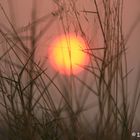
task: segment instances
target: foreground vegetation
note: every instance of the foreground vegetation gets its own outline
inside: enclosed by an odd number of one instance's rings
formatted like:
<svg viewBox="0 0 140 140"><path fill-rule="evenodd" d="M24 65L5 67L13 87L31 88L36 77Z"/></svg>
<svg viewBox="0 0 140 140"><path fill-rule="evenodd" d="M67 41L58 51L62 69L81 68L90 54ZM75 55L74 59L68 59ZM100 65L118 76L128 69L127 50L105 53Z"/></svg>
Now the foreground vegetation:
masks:
<svg viewBox="0 0 140 140"><path fill-rule="evenodd" d="M10 18L2 4L0 4L0 13L4 16L9 27L5 27L1 22L0 27L1 40L0 49L0 112L1 126L7 134L6 138L9 140L128 140L132 139L131 133L135 127L135 118L139 101L140 94L139 85L139 80L137 80L135 91L132 93L131 102L129 96L128 78L131 71L127 68L126 41L127 41L123 34L123 0L101 0L100 2L95 0L92 1L94 12L87 9L79 10L78 3L72 0L58 1L59 2L53 1L58 10L50 12L50 14L40 18L36 18L36 10L37 6L36 1L33 1L32 12L31 16L32 22L28 25L19 29L14 26L13 18ZM38 43L43 36L47 33L53 21L60 22L62 29L62 33L68 36L70 32L80 35L85 41L89 49L83 51L90 56L90 64L87 66L78 66L83 68L83 72L78 75L71 74L69 77L62 75L52 70L47 62L38 60L37 55ZM98 33L94 39L85 31L84 21L88 23L96 19L95 26ZM38 32L38 26L42 23L46 25ZM96 46L95 38L99 38L100 43Z"/></svg>

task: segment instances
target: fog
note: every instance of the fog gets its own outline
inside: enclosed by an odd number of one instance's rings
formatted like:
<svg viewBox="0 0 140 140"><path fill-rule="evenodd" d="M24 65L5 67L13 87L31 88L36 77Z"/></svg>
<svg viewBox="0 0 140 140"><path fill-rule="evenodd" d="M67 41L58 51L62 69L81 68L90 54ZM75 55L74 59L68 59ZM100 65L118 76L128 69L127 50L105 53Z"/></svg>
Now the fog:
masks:
<svg viewBox="0 0 140 140"><path fill-rule="evenodd" d="M23 37L23 38L31 34L28 30L32 24L32 11L35 10L35 21L34 21L37 26L37 33L41 33L41 37L35 46L37 46L36 53L36 58L35 58L38 63L44 61L45 65L49 67L48 72L51 78L55 75L55 70L51 67L47 61L47 49L55 38L64 32L62 24L58 16L55 16L56 12L58 12L58 8L57 1L45 0L34 0L35 5L33 5L33 0L1 0L0 3L8 15L17 32ZM140 53L139 55L140 49L140 0L124 0L123 15L123 27L124 39L126 39L126 46L127 50L126 50L128 66L128 71L131 71L128 76L128 83L130 99L135 90L137 79L140 79ZM88 39L91 40L91 44L100 48L103 44L102 41L104 41L100 37L100 32L98 24L97 26L98 21L94 18L95 14L85 14L86 18L83 16L80 17L80 21L82 21L83 29ZM94 11L96 10L92 1L90 0L78 0L77 3L77 7L79 11L85 10ZM95 94L88 97L88 101L87 106L92 104L93 108L88 111L88 119L92 121L94 120L93 114L96 110L97 103ZM1 9L0 11L0 29L5 30L8 34L12 34L12 29L6 19ZM53 81L63 90L63 86L69 83L69 78L65 78L65 76L61 75ZM78 28L76 24L76 19L69 16L66 25L68 28L67 24L71 26L69 30L73 32L77 32ZM89 73L84 72L79 75L80 78L85 78L85 81L92 85L95 83L94 78L92 79ZM57 92L59 92L53 86L49 86L52 93L56 100L56 104L59 103L60 98ZM81 92L82 85L79 83L77 83L77 90ZM99 9L102 16L102 6L99 1ZM24 42L27 46L31 43L25 38ZM136 117L136 121L140 126L139 116ZM3 49L0 48L0 58L3 53ZM0 36L0 42L3 42L3 38L4 37ZM68 90L71 88L68 84ZM34 6L35 6L37 8L33 9ZM140 108L136 111L139 112ZM100 52L99 55L103 55ZM59 82L63 80L63 83ZM80 96L82 94L77 94ZM17 62L17 60L14 61ZM86 95L83 96L86 97ZM39 18L39 23L38 21Z"/></svg>

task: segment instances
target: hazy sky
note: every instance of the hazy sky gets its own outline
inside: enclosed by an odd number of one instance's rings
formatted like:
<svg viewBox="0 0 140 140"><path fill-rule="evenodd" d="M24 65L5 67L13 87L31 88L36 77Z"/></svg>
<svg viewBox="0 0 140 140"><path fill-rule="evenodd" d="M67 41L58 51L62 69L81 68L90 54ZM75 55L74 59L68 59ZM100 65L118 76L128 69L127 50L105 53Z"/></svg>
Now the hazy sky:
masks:
<svg viewBox="0 0 140 140"><path fill-rule="evenodd" d="M140 22L139 22L132 33L127 44L127 48L128 48L127 52L128 56L128 65L129 69L134 68L134 70L130 75L130 89L134 87L135 86L134 82L137 76L138 69L140 66ZM0 0L0 2L3 6L6 11L10 15L9 7L7 1L11 2L13 8L10 9L12 9L14 14L15 14L13 24L14 22L17 29L24 26L25 26L31 23L31 18L32 4L32 0ZM140 18L140 0L124 0L124 5L123 26L125 37L128 34L131 28L137 19ZM53 0L36 0L37 4L37 8L36 13L37 11L37 17L39 18L43 16L48 14L48 15L55 10L57 10L57 6L58 5L54 4ZM40 41L41 50L39 50L43 53L46 48L45 47L50 41L55 33L56 35L60 30L61 32L61 26L62 25L58 24L58 19L56 18L47 31L47 34L44 34L43 38ZM94 33L96 33L96 27L92 26L95 21L92 21L93 16L88 16L88 18L92 22L88 23L84 20L85 25L84 27L86 31L86 32L89 36L95 37ZM83 9L84 8L90 10L94 10L94 6L91 4L92 0L79 0L79 9ZM2 23L7 27L8 27L7 23L4 17L0 11L0 23ZM44 21L38 28L41 30L45 25ZM48 21L51 20L51 15L50 18L46 19L46 22L50 22ZM46 39L51 39L49 40L45 43Z"/></svg>
<svg viewBox="0 0 140 140"><path fill-rule="evenodd" d="M18 27L20 27L28 25L31 21L30 16L31 16L32 4L32 0L4 0L0 0L1 3L8 13L9 11L8 1L9 1L9 4L12 4L13 10L15 15L16 25ZM124 24L124 33L127 34L135 21L138 17L139 16L140 18L140 1L138 0L124 0L124 18L123 16ZM138 65L139 61L140 61L139 52L139 47L140 41L139 37L140 29L140 24L138 24L130 38L127 44L128 48L129 48L128 51L129 56L128 58L131 66L132 65ZM37 3L37 16L38 18L51 13L53 11L57 9L57 7L52 0L35 0ZM79 8L80 9L84 8L90 10L94 10L94 4L90 4L92 3L92 0L78 0ZM50 26L48 34L49 33L51 37L51 34L54 34L54 28L58 28L58 26L59 26L57 22L54 22L54 24ZM89 34L93 34L89 31L89 28L94 30L94 27L88 24L87 27L85 26L87 32L89 32ZM5 24L6 24L6 22L1 13L0 11L0 18L2 19L1 22ZM58 31L58 29L55 30L56 31ZM87 17L90 18L90 16Z"/></svg>

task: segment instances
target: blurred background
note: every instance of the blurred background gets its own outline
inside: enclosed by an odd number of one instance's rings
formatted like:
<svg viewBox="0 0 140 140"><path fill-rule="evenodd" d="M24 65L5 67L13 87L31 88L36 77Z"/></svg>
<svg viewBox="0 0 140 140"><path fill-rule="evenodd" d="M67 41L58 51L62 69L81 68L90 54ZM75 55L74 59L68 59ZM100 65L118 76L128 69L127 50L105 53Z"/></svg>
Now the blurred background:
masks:
<svg viewBox="0 0 140 140"><path fill-rule="evenodd" d="M50 85L48 90L51 92L51 96L55 105L61 104L61 98L59 92L62 91L68 92L67 96L72 95L68 98L70 103L74 97L74 104L72 105L75 111L78 105L77 100L87 108L84 112L83 118L95 129L95 125L94 123L97 117L96 115L98 112L98 99L92 90L96 90L96 78L88 71L84 70L75 78L67 77L56 72L51 66L48 61L48 49L51 45L54 39L61 35L65 33L65 30L69 32L73 32L79 34L80 27L78 22L80 22L83 31L87 41L90 46L94 46L93 48L104 48L104 43L101 30L99 25L99 21L95 12L97 10L93 0L78 0L74 1L76 8L78 12L78 21L71 6L72 2L69 1L49 0L2 0L0 2L1 6L0 13L0 28L8 37L12 36L13 32L12 25L14 27L24 44L27 48L32 46L30 41L31 39L30 35L35 33L37 40L35 43L35 55L34 59L37 64L42 66L43 69L47 67L47 73L49 76L50 80L43 77L46 85ZM130 106L133 102L131 100L134 96L137 85L137 83L140 78L140 50L139 46L140 42L140 0L124 0L123 4L122 25L122 29L124 37L124 42L126 50L127 63L128 69L128 92L127 94ZM0 59L8 49L1 46L7 46L2 35L0 35ZM139 104L135 118L135 122L137 125L132 129L135 131L140 131L137 127L140 126L139 113L140 109ZM104 18L104 14L103 10L104 6L102 1L98 0L97 2L100 14L103 20ZM13 63L19 64L19 61L15 55L11 54ZM95 50L95 54L102 59L103 52L99 50ZM34 23L36 28L34 33L30 33ZM88 84L87 88L83 88L82 80L83 81ZM4 13L5 11L10 20L10 25ZM26 76L22 78L26 81L23 85L27 82ZM49 84L51 80L56 84ZM41 113L39 109L37 112L40 116ZM97 66L93 60L93 65ZM38 99L38 94L34 96ZM5 73L9 72L8 68ZM58 89L54 87L57 85ZM78 79L77 81L74 79Z"/></svg>

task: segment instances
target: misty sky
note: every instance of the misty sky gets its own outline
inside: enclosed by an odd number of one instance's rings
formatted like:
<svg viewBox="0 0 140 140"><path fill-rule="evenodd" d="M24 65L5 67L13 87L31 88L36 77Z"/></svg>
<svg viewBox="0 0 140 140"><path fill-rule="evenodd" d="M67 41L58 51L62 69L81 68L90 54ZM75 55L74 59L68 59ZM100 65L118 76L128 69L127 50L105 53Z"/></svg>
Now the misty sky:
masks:
<svg viewBox="0 0 140 140"><path fill-rule="evenodd" d="M135 85L134 82L137 77L138 68L140 67L140 20L139 20L134 29L127 43L128 68L130 68L128 69L135 68L134 69L132 73L130 73L129 78L131 79L129 82L131 91ZM32 0L9 0L12 3L11 8L14 14L12 23L13 22L16 28L18 29L31 23L31 18L32 4ZM138 18L140 19L140 4L140 0L124 0L124 6L123 23L123 27L125 36L127 36L133 25ZM58 23L58 19L57 18L51 21L53 21L53 22L47 31L47 34L44 34L42 39L40 40L39 45L41 46L40 53L41 51L44 57L45 57L43 53L46 48L44 47L48 44L49 44L52 38L60 32L61 32L62 28L60 23ZM55 10L57 10L57 5L51 0L36 0L37 4L37 10L36 8L37 18L39 18L45 15L48 15ZM93 23L97 21L92 21L93 17L92 15L89 15L88 18L90 22L88 24L84 19L84 29L85 29L88 36L91 37L96 38L97 28L99 27L94 26L93 28ZM92 0L79 0L79 10L84 8L86 11L86 9L94 11L95 10L93 5L91 4ZM7 2L8 0L0 0L1 5L2 4L6 11L9 15L9 17L13 15L10 14L11 13L9 9L10 8ZM5 26L9 28L7 23L4 17L0 11L0 23L4 24ZM43 23L37 28L41 30L45 25L44 21ZM51 20L51 17L47 19L46 18L46 22L50 22L48 21ZM99 39L95 44L101 45L100 44ZM50 40L45 40L46 38Z"/></svg>
<svg viewBox="0 0 140 140"><path fill-rule="evenodd" d="M13 18L13 23L14 21L16 28L20 28L29 24L30 24L31 20L32 0L10 0L8 6L8 0L2 0L0 1L4 8L6 9L7 13L11 13L9 9L12 9L12 11L15 15ZM140 61L139 47L140 41L139 36L140 38L140 21L135 27L127 43L127 48L128 48L127 52L128 56L128 65L130 69L134 68L133 74L129 74L132 79L136 76L136 73L138 69ZM138 0L124 0L124 10L123 23L124 21L123 27L125 36L127 36L133 25L140 15L140 1ZM48 14L49 15L52 11L57 10L57 6L53 1L49 0L36 0L37 6L36 12L37 14L37 18L39 18L43 16ZM51 38L55 35L53 34L57 34L62 31L61 30L61 26L62 25L58 24L58 19L54 19L53 23L52 24L47 31L47 35L44 35L41 41L40 42L40 47L41 45L43 50L49 41L50 40L45 40L45 38ZM96 27L93 27L93 16L89 15L88 18L90 22L90 23L87 24L83 19L85 25L84 27L86 31L88 36L91 37L96 38ZM79 7L78 5L79 10L84 8L86 11L86 9L94 11L94 4L91 4L93 0L79 0L78 3ZM6 24L7 23L2 15L0 11L1 24L2 22L5 26ZM40 29L45 25L43 22L39 28ZM48 22L51 20L51 18L47 18L49 19L45 21ZM46 44L44 43L46 41L47 42ZM98 44L100 44L99 41Z"/></svg>

